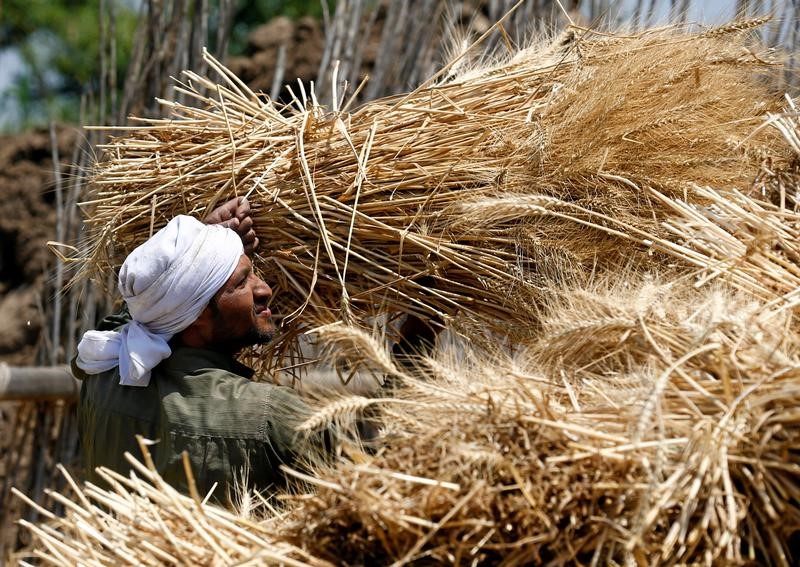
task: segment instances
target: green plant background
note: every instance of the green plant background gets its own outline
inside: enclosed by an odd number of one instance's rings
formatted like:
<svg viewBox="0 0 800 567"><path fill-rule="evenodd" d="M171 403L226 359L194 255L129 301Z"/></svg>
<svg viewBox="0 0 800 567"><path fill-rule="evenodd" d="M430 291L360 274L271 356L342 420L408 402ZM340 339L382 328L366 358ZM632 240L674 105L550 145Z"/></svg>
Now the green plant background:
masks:
<svg viewBox="0 0 800 567"><path fill-rule="evenodd" d="M113 12L117 83L121 85L130 58L142 0L0 0L0 50L13 50L21 64L11 69L0 69L0 74L7 73L4 83L10 85L0 93L0 105L9 105L16 110L11 117L7 111L0 123L0 131L20 131L45 124L51 120L77 123L79 119L81 97L97 95L101 73L101 14L106 14L102 25L110 26L109 7ZM297 0L239 0L236 4L229 52L234 55L245 52L247 34L255 27L278 15L283 15L295 19L306 16L320 18L324 15L321 2ZM212 13L218 8L219 0L211 0L208 5Z"/></svg>

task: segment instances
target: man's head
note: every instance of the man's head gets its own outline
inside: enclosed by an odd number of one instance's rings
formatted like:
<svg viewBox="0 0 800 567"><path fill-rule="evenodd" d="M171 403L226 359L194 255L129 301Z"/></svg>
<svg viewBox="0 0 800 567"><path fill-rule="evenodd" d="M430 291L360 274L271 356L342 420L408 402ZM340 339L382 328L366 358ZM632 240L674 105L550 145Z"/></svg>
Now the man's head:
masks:
<svg viewBox="0 0 800 567"><path fill-rule="evenodd" d="M265 343L272 339L275 329L270 310L267 305L272 294L270 287L254 273L252 263L246 255L242 254L235 269L223 286L214 296L195 322L180 334L180 341L187 346L210 349L228 353L233 353L247 346Z"/></svg>
<svg viewBox="0 0 800 567"><path fill-rule="evenodd" d="M189 216L178 216L130 254L120 269L118 283L119 289L129 309L132 320L117 331L87 331L78 347L78 366L88 373L98 373L119 365L122 385L148 386L151 370L172 352L168 341L196 324L210 310L209 303L220 293L220 305L227 312L240 313L241 304L229 302L234 297L242 301L242 295L231 294L235 272L243 273L239 263L250 264L244 253L242 240L237 232L221 226L207 225ZM258 291L249 293L251 304L261 306L271 292L259 279ZM212 336L202 346L214 349ZM226 337L226 345L231 344L231 337Z"/></svg>

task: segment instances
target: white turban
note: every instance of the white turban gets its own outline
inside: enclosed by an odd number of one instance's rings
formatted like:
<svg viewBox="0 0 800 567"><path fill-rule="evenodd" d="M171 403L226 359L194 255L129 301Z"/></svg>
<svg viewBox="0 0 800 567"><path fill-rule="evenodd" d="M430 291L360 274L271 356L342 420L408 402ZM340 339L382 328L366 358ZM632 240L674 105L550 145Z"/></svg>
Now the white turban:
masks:
<svg viewBox="0 0 800 567"><path fill-rule="evenodd" d="M121 385L146 387L150 380L150 371L171 354L168 341L195 321L219 289L224 285L235 269L243 252L243 246L239 236L232 230L220 226L206 225L194 218L182 215L175 218L127 257L119 272L118 287L133 319L116 331L87 331L78 345L77 365L89 374L96 374L119 366Z"/></svg>

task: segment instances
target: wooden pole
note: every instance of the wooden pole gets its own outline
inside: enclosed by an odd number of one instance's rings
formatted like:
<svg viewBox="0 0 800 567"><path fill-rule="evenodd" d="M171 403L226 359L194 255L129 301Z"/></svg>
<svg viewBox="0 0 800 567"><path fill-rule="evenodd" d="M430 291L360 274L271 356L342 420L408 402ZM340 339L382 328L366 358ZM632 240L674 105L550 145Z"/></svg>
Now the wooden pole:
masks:
<svg viewBox="0 0 800 567"><path fill-rule="evenodd" d="M36 367L12 367L0 362L0 400L58 400L73 401L77 399L80 388L80 382L71 375L67 366Z"/></svg>

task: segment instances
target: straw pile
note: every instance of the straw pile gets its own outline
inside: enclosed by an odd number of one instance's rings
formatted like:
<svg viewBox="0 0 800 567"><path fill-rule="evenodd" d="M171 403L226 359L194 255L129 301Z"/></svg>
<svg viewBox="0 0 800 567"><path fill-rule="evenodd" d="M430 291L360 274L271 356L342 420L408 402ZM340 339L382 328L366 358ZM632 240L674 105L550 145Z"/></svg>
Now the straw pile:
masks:
<svg viewBox="0 0 800 567"><path fill-rule="evenodd" d="M426 380L412 383L401 404L385 404L386 448L378 456L342 466L322 476L314 498L302 502L289 526L290 541L329 561L405 564L421 560L458 564L654 564L794 564L800 516L800 438L796 408L800 400L800 369L797 356L798 336L790 327L791 315L762 310L764 305L720 287L697 292L687 285L644 283L633 286L564 291L553 303L545 324L548 333L532 350L511 358L459 352L449 360L429 361L425 366Z"/></svg>
<svg viewBox="0 0 800 567"><path fill-rule="evenodd" d="M66 507L64 517L58 518L14 489L15 493L50 520L48 524L36 525L21 519L21 524L30 530L38 546L33 551L20 553L16 559L23 565L26 559L35 559L57 565L162 565L166 564L205 565L231 564L244 565L280 564L295 567L299 565L329 565L309 557L307 553L275 539L267 527L248 519L245 508L236 514L205 504L196 493L191 497L180 494L160 478L152 465L145 440L139 440L148 466L129 456L134 471L127 478L107 469L99 469L98 473L112 487L110 491L87 483L82 489L60 464L59 469L72 490L69 496L47 490L54 501ZM271 509L269 503L262 499L248 504L250 512L261 508Z"/></svg>
<svg viewBox="0 0 800 567"><path fill-rule="evenodd" d="M797 172L770 172L757 179L758 197L694 186L685 195L700 206L660 195L661 204L672 213L661 225L668 235L662 249L681 265L700 267L685 276L656 262L622 269L577 286L571 273L544 292L540 333L523 348L510 352L496 345L492 352L465 345L419 364L421 379L409 378L400 403L383 404L385 447L377 456L353 459L321 473L314 497L303 501L283 523L287 539L323 559L401 564L419 561L450 563L532 564L796 564L800 537L800 340L795 312L800 296L800 215L795 201L800 184ZM770 118L768 126L783 135L788 148L800 159L796 113L790 101L791 113ZM346 401L341 400L320 409L313 425L321 427L325 416L339 419ZM629 228L626 237L658 238Z"/></svg>
<svg viewBox="0 0 800 567"><path fill-rule="evenodd" d="M660 238L666 234L659 221L671 211L656 195L681 196L692 183L728 191L747 188L767 155L778 168L785 160L785 150L774 129L753 132L769 112L780 110L780 99L766 78L778 68L748 44L747 30L763 22L756 20L696 34L659 29L630 37L597 35L576 28L549 46L522 50L495 64L470 69L468 50L439 74L447 80L426 84L408 95L374 101L350 113L347 102L324 109L301 84L294 101L283 109L255 94L209 56L208 63L222 78L221 84L187 71L179 91L194 99L195 107L164 101L173 114L166 120L145 120L105 147L106 159L97 164L89 218L94 244L80 259L89 273L103 273L176 213L203 214L232 195L250 195L262 248L255 264L272 286L284 333L276 346L284 353L307 327L338 320L361 323L378 313L413 312L447 321L462 314L520 339L528 338L537 317L539 291L553 268L587 272L662 250L661 241L642 238L641 230ZM631 241L605 229L611 225L624 228Z"/></svg>
<svg viewBox="0 0 800 567"><path fill-rule="evenodd" d="M291 493L279 495L281 508L243 532L244 521L174 492L144 466L130 479L107 473L112 489L88 487L69 503L64 517L35 529L37 554L57 563L178 560L191 550L190 562L227 563L261 552L261 562L360 564L450 563L455 564L796 564L800 518L800 333L794 314L800 297L800 218L798 208L800 132L790 100L786 115L771 115L781 103L758 73L771 68L740 34L746 23L696 35L659 31L628 37L567 37L544 52L525 51L496 66L465 72L446 83L358 109L325 111L309 98L282 113L250 94L233 77L206 99L190 88L207 108L176 107L173 121L151 122L114 142L97 174L93 217L96 241L86 269L101 269L115 261L106 245L125 252L175 212L202 212L230 194L250 192L265 247L258 265L277 286L288 333L300 331L297 314L310 324L344 318L315 330L330 352L384 373L402 375L404 385L392 399L345 397L319 402L319 410L299 429L310 435L327 426L345 432L366 407L379 406L382 426L378 452L366 453L345 442L336 463L319 468ZM356 324L380 310L443 314L472 333L410 372L395 368L383 344ZM503 322L508 338L491 333ZM194 86L212 84L190 74Z"/></svg>

